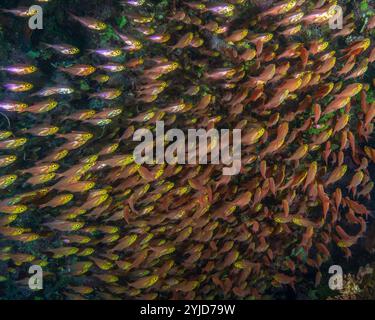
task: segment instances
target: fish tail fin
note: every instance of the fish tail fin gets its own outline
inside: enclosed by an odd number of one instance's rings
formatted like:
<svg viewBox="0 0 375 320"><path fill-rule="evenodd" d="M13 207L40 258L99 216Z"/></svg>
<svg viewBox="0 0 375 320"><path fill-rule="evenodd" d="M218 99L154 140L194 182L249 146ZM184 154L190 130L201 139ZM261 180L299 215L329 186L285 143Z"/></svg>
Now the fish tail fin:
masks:
<svg viewBox="0 0 375 320"><path fill-rule="evenodd" d="M268 15L264 12L262 12L258 14L258 17L260 20L267 16Z"/></svg>
<svg viewBox="0 0 375 320"><path fill-rule="evenodd" d="M357 188L355 188L352 190L353 194L353 198L356 199L357 197Z"/></svg>
<svg viewBox="0 0 375 320"><path fill-rule="evenodd" d="M51 48L52 46L52 45L45 42L40 42L41 45L47 47L47 48Z"/></svg>
<svg viewBox="0 0 375 320"><path fill-rule="evenodd" d="M175 46L170 46L167 50L169 55L171 53L177 48Z"/></svg>
<svg viewBox="0 0 375 320"><path fill-rule="evenodd" d="M350 50L352 49L349 47L341 49L341 52L345 53L349 51Z"/></svg>
<svg viewBox="0 0 375 320"><path fill-rule="evenodd" d="M349 52L346 54L342 57L340 57L344 60L348 60L351 61L353 57L352 56L350 52Z"/></svg>
<svg viewBox="0 0 375 320"><path fill-rule="evenodd" d="M295 283L293 281L290 285L291 289L292 288L295 293L296 293Z"/></svg>
<svg viewBox="0 0 375 320"><path fill-rule="evenodd" d="M73 12L68 11L69 16L75 20L77 20L78 22L79 18L79 17L72 13Z"/></svg>
<svg viewBox="0 0 375 320"><path fill-rule="evenodd" d="M56 133L55 137L56 136L58 138L64 138L64 134L60 133Z"/></svg>

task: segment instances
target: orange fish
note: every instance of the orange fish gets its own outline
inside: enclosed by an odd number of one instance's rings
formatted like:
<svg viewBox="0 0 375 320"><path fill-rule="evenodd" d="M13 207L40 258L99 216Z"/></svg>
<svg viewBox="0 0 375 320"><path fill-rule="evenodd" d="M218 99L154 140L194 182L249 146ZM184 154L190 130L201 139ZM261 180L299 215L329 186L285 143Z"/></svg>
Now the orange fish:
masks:
<svg viewBox="0 0 375 320"><path fill-rule="evenodd" d="M336 182L342 178L345 174L347 170L347 165L343 165L334 169L326 181L324 185L327 186Z"/></svg>
<svg viewBox="0 0 375 320"><path fill-rule="evenodd" d="M95 72L96 68L90 65L78 64L68 67L60 67L59 69L60 71L68 73L74 76L80 76L82 77L90 75Z"/></svg>
<svg viewBox="0 0 375 320"><path fill-rule="evenodd" d="M190 45L192 41L194 36L192 32L188 32L180 38L178 42L172 47L172 50L177 49L182 49Z"/></svg>
<svg viewBox="0 0 375 320"><path fill-rule="evenodd" d="M93 18L89 17L79 17L71 13L70 16L75 20L79 22L84 26L92 30L98 31L102 31L106 29L107 27L107 25L103 22Z"/></svg>
<svg viewBox="0 0 375 320"><path fill-rule="evenodd" d="M333 112L342 108L346 106L350 101L350 97L337 97L326 107L322 114L323 115Z"/></svg>
<svg viewBox="0 0 375 320"><path fill-rule="evenodd" d="M259 14L260 19L261 18L269 16L275 16L286 13L293 9L297 4L297 0L284 0L286 1L281 1L276 3L269 9Z"/></svg>

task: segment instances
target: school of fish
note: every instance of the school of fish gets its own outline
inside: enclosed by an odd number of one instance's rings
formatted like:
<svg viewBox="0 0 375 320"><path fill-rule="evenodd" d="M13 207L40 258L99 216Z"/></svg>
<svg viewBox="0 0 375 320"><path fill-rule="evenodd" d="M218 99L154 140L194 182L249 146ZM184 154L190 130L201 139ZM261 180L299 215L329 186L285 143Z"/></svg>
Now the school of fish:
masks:
<svg viewBox="0 0 375 320"><path fill-rule="evenodd" d="M365 234L370 210L367 206L374 184L367 167L375 160L374 128L375 102L369 102L368 92L374 85L367 75L375 60L374 17L363 27L356 24L355 13L344 7L344 29L331 31L328 22L336 13L333 6L341 3L331 0L304 0L272 1L269 6L261 8L246 0L200 1L169 1L169 12L162 18L147 13L152 3L142 0L116 1L116 16L125 16L127 23L120 27L114 23L114 15L103 21L77 10L65 12L65 24L85 35L91 48L45 39L38 44L38 49L49 53L55 62L46 68L40 58L21 57L19 62L0 66L2 94L0 104L0 284L9 279L27 287L29 265L43 266L46 286L64 276L68 282L59 293L66 299L260 299L274 288L298 288L299 279L313 273L317 287L322 279L322 267L334 250L350 259L352 249ZM223 164L168 164L142 165L135 163L133 133L140 128L155 128L156 121L164 121L166 128L197 129L242 129L242 163L239 175L222 175ZM27 18L35 14L25 7L1 9L0 15L27 24ZM111 28L115 35L107 48L101 45L100 36ZM319 36L308 39L305 31L319 29ZM37 2L48 7L49 0Z"/></svg>

